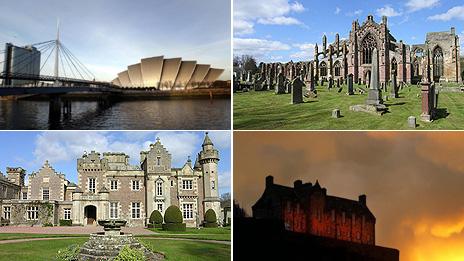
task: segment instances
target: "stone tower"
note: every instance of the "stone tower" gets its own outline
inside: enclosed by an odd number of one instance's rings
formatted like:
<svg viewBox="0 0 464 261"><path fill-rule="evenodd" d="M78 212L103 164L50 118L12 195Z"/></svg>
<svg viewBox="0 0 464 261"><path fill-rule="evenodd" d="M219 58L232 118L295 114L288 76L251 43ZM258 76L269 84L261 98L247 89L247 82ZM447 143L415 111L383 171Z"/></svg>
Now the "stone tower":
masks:
<svg viewBox="0 0 464 261"><path fill-rule="evenodd" d="M202 145L202 149L199 154L199 162L202 166L203 180L204 197L203 204L205 213L208 209L213 209L215 212L218 218L220 214L220 203L218 189L218 167L219 155L218 150L215 149L214 145L208 135L207 131ZM217 221L220 222L220 220Z"/></svg>
<svg viewBox="0 0 464 261"><path fill-rule="evenodd" d="M13 183L22 187L25 185L25 170L19 167L7 167L7 172L8 180Z"/></svg>

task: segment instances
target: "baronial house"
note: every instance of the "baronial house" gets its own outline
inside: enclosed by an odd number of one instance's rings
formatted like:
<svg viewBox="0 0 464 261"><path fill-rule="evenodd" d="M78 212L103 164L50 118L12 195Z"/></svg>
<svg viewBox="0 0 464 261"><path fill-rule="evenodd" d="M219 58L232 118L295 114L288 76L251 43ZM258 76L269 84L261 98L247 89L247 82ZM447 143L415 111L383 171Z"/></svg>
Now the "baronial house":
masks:
<svg viewBox="0 0 464 261"><path fill-rule="evenodd" d="M157 209L164 215L164 211L171 205L178 206L183 214L184 222L191 227L199 225L204 219L204 213L210 209L215 211L220 225L224 218L221 207L218 190L218 169L219 153L206 132L201 151L197 155L194 165L189 157L182 167L174 168L171 164L171 155L158 139L148 150L140 152L140 165L129 165L129 156L124 153L115 153L109 152L101 154L94 151L87 153L77 160L78 183L69 182L64 174L58 172L46 161L40 170L29 175L28 184L25 185L26 170L22 168L7 168L6 177L0 173L0 205L2 221L14 225L53 225L72 222L73 225L96 225L96 221L102 219L123 219L128 221L128 226L145 226L152 212Z"/></svg>

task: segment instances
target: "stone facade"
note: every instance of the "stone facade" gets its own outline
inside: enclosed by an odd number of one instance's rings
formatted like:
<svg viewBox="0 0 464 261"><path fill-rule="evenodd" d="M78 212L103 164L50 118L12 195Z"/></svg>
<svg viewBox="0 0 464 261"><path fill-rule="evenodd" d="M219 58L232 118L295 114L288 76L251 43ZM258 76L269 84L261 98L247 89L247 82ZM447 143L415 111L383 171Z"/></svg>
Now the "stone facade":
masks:
<svg viewBox="0 0 464 261"><path fill-rule="evenodd" d="M369 82L373 49L377 48L379 52L379 75L381 84L389 82L394 74L397 82L416 83L422 78L422 67L428 51L431 61L433 80L437 82L461 82L462 80L459 76L460 69L459 56L460 51L459 38L454 28L447 32L433 32L427 33L425 44L412 45L410 46L400 41L398 43L388 28L387 17L383 17L381 23L374 22L373 15L369 15L366 21L361 26L358 21L354 21L349 35L349 39L340 41L337 33L334 43L327 45L327 40L324 35L322 52L319 52L316 45L315 51L316 77L323 78L329 76L346 79L348 74L353 74L355 81L359 83L359 79L364 83Z"/></svg>
<svg viewBox="0 0 464 261"><path fill-rule="evenodd" d="M318 236L327 237L342 240L371 245L375 245L375 224L376 220L374 216L366 206L366 195L359 196L359 200L355 201L327 195L326 189L321 187L317 181L314 185L310 183L303 184L300 180L295 181L293 188L274 184L272 175L266 178L266 189L261 197L252 208L253 212L253 217L257 219L269 219L283 221L286 230Z"/></svg>
<svg viewBox="0 0 464 261"><path fill-rule="evenodd" d="M197 226L203 221L205 212L209 209L213 209L218 217L218 222L222 223L221 210L218 189L218 168L219 154L206 132L202 148L198 154L194 166L189 157L184 165L180 168L173 168L171 164L171 155L158 138L155 143L150 145L149 150L140 152L140 165L130 165L129 156L123 153L100 153L93 151L85 154L77 160L78 184L74 184L66 179L64 174L57 173L47 161L39 171L29 176L29 185L25 188L24 183L25 170L18 168L7 168L15 171L8 171L10 182L0 176L0 184L4 179L8 187L8 197L1 201L2 216L7 217L11 224L58 224L60 219L72 220L73 225L96 225L98 219L122 219L127 220L127 226L145 226L151 213L155 210L159 210L164 216L164 211L173 204L179 207L184 216L184 222L191 227ZM22 174L22 180L18 184L12 183L19 180ZM26 192L24 196L20 193L22 189Z"/></svg>
<svg viewBox="0 0 464 261"><path fill-rule="evenodd" d="M393 84L394 77L397 84L417 84L425 74L427 63L430 67L431 79L435 82L463 82L463 69L460 60L460 42L453 26L449 31L427 33L425 44L406 45L401 39L399 43L390 32L387 21L387 17L383 17L381 22L377 23L372 15L368 15L367 20L360 24L357 20L353 21L348 39L341 39L336 33L334 42L328 43L326 35L322 39L322 46L315 45L314 52L314 59L297 62L291 61L283 64L279 63L259 63L260 77L266 81L269 89L276 85L276 67L281 68L286 80L292 81L297 77L301 76L306 85L315 82L320 82L324 86L324 82L337 81L344 82L352 73L354 82L360 84L369 84L370 74L372 70L372 53L375 47L379 53L379 77L380 85L384 86L390 83Z"/></svg>

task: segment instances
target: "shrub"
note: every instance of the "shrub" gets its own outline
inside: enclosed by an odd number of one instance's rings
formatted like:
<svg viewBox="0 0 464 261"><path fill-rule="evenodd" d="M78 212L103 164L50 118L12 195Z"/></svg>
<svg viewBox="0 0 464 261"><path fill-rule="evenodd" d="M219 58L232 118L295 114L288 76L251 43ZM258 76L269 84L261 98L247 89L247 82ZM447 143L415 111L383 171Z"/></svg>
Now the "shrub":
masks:
<svg viewBox="0 0 464 261"><path fill-rule="evenodd" d="M161 225L163 230L172 231L186 231L186 224L184 223L166 223Z"/></svg>
<svg viewBox="0 0 464 261"><path fill-rule="evenodd" d="M204 227L216 227L218 226L217 222L217 218L215 213L214 210L210 209L208 210L207 210L205 214L205 218Z"/></svg>
<svg viewBox="0 0 464 261"><path fill-rule="evenodd" d="M56 260L59 261L77 261L80 249L80 245L76 244L74 244L67 247L68 248L58 250L56 257Z"/></svg>
<svg viewBox="0 0 464 261"><path fill-rule="evenodd" d="M206 211L205 216L205 222L210 223L216 223L217 221L217 219L215 211L212 209L210 209Z"/></svg>
<svg viewBox="0 0 464 261"><path fill-rule="evenodd" d="M59 226L72 226L72 220L68 220L60 219L59 222Z"/></svg>
<svg viewBox="0 0 464 261"><path fill-rule="evenodd" d="M176 206L172 205L166 209L164 219L165 223L182 223L183 221L182 213L181 213L180 209Z"/></svg>
<svg viewBox="0 0 464 261"><path fill-rule="evenodd" d="M120 251L118 255L114 260L115 261L146 261L143 251L135 249L131 249L130 247L126 245Z"/></svg>
<svg viewBox="0 0 464 261"><path fill-rule="evenodd" d="M53 227L53 224L51 223L45 223L41 226L46 227Z"/></svg>
<svg viewBox="0 0 464 261"><path fill-rule="evenodd" d="M151 214L149 220L150 223L153 224L162 224L163 222L163 217L161 213L157 210L154 210Z"/></svg>

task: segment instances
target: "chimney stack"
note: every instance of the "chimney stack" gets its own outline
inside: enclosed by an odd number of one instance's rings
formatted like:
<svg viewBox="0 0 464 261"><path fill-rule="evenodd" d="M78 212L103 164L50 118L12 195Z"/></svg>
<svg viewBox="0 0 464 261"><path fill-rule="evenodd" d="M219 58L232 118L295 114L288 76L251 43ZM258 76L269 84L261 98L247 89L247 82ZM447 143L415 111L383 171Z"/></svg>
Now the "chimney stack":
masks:
<svg viewBox="0 0 464 261"><path fill-rule="evenodd" d="M366 195L360 195L359 198L359 203L364 206L366 206Z"/></svg>
<svg viewBox="0 0 464 261"><path fill-rule="evenodd" d="M295 181L294 182L294 188L298 188L298 187L302 186L303 182L302 184L302 180L297 180Z"/></svg>
<svg viewBox="0 0 464 261"><path fill-rule="evenodd" d="M273 186L273 176L270 175L266 177L266 188L271 186L272 184Z"/></svg>

